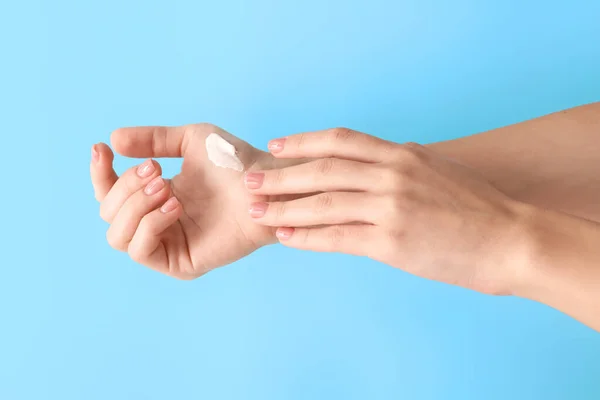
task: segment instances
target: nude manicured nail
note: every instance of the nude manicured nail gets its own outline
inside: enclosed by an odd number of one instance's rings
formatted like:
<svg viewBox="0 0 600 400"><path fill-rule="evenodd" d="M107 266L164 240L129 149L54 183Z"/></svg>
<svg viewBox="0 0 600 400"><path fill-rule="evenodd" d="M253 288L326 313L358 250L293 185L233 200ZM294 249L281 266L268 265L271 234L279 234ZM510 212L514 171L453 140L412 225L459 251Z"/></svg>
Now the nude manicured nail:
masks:
<svg viewBox="0 0 600 400"><path fill-rule="evenodd" d="M249 189L258 189L262 186L264 179L264 173L260 173L250 172L245 175L244 180L245 186Z"/></svg>
<svg viewBox="0 0 600 400"><path fill-rule="evenodd" d="M148 196L153 195L160 191L164 186L164 181L162 177L158 177L154 179L145 187L144 191Z"/></svg>
<svg viewBox="0 0 600 400"><path fill-rule="evenodd" d="M100 158L100 154L98 150L96 145L92 146L91 154L92 156L92 160L95 164L96 163L98 162Z"/></svg>
<svg viewBox="0 0 600 400"><path fill-rule="evenodd" d="M281 240L288 240L292 236L294 232L294 228L289 228L285 227L287 228L278 228L276 232L276 237Z"/></svg>
<svg viewBox="0 0 600 400"><path fill-rule="evenodd" d="M165 214L173 211L178 207L179 203L177 199L178 198L173 197L167 201L161 208L160 211Z"/></svg>
<svg viewBox="0 0 600 400"><path fill-rule="evenodd" d="M285 140L287 139L283 138L282 139L278 139L272 140L268 143L268 148L272 153L276 153L281 152L284 148Z"/></svg>
<svg viewBox="0 0 600 400"><path fill-rule="evenodd" d="M137 171L137 175L142 178L148 177L149 176L153 174L155 170L154 164L153 164L152 160L147 160L138 167Z"/></svg>
<svg viewBox="0 0 600 400"><path fill-rule="evenodd" d="M266 213L268 206L268 204L263 202L258 202L256 203L252 203L249 209L249 212L252 218L259 218L263 217Z"/></svg>

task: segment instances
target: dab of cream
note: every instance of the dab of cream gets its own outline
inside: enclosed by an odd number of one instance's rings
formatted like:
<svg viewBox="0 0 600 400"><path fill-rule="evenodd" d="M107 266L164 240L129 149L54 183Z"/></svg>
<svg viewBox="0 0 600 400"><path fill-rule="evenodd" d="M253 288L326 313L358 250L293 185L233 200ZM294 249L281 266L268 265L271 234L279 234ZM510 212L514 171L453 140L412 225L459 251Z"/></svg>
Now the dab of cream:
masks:
<svg viewBox="0 0 600 400"><path fill-rule="evenodd" d="M231 169L238 171L244 171L244 166L240 159L237 156L235 147L224 139L219 135L215 133L211 133L206 139L205 143L209 160L215 165L219 167Z"/></svg>

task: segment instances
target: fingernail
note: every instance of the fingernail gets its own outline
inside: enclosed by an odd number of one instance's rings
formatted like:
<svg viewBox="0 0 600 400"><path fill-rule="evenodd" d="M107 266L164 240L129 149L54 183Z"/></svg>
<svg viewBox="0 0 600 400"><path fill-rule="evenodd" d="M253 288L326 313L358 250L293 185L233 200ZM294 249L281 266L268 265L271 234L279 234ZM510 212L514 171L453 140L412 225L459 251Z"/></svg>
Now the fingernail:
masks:
<svg viewBox="0 0 600 400"><path fill-rule="evenodd" d="M294 228L278 228L276 232L276 237L281 240L286 240L290 238L294 232Z"/></svg>
<svg viewBox="0 0 600 400"><path fill-rule="evenodd" d="M178 207L179 203L177 199L178 198L173 197L167 201L161 208L161 212L165 214L173 211Z"/></svg>
<svg viewBox="0 0 600 400"><path fill-rule="evenodd" d="M150 159L148 160L147 160L138 167L137 171L137 175L142 178L148 177L154 173L155 169L154 165L151 159Z"/></svg>
<svg viewBox="0 0 600 400"><path fill-rule="evenodd" d="M286 138L281 138L283 139L279 139L271 140L268 144L268 149L273 153L277 153L282 151L284 147L284 145Z"/></svg>
<svg viewBox="0 0 600 400"><path fill-rule="evenodd" d="M148 196L153 195L160 191L164 186L164 181L162 177L158 177L154 179L145 187L144 191Z"/></svg>
<svg viewBox="0 0 600 400"><path fill-rule="evenodd" d="M100 158L100 154L98 150L96 145L92 146L91 154L92 156L92 160L95 164L96 163L98 162Z"/></svg>
<svg viewBox="0 0 600 400"><path fill-rule="evenodd" d="M249 189L258 189L262 186L264 178L264 173L260 173L250 172L245 175L244 180L245 186Z"/></svg>
<svg viewBox="0 0 600 400"><path fill-rule="evenodd" d="M249 209L249 212L252 218L259 218L263 217L266 213L268 206L268 204L263 202L259 202L257 203L252 203Z"/></svg>

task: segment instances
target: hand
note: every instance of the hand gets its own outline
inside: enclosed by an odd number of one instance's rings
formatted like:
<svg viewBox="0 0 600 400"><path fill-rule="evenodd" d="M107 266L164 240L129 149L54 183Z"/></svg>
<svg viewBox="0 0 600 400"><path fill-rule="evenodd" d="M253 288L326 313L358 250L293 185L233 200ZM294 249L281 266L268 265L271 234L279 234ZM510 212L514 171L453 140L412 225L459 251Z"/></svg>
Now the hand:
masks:
<svg viewBox="0 0 600 400"><path fill-rule="evenodd" d="M247 170L266 168L273 164L273 156L256 149L217 127L206 124L178 127L149 127L120 129L112 134L112 143L117 152L127 157L184 157L181 173L171 180L163 179L160 165L155 160L147 160L138 167L130 169L118 178L112 167L113 153L106 144L96 144L92 150L91 176L97 200L101 201L100 216L110 224L107 234L109 245L121 251L127 251L133 260L166 274L183 279L195 278L212 269L232 262L250 253L259 247L276 241L271 228L253 223L247 212L249 202L265 200L265 196L248 194L243 185L243 173L215 166L207 158L204 139L211 133L215 132L234 145Z"/></svg>
<svg viewBox="0 0 600 400"><path fill-rule="evenodd" d="M526 219L528 208L502 194L473 170L442 157L422 146L410 143L401 145L345 129L334 129L329 131L301 134L271 141L269 148L279 159L317 158L299 165L266 171L251 171L247 185L250 194L267 196L296 194L305 197L287 201L257 202L250 207L250 214L259 225L278 227L277 236L282 244L301 249L345 253L366 256L420 276L493 294L511 294L524 275L527 254L521 222Z"/></svg>

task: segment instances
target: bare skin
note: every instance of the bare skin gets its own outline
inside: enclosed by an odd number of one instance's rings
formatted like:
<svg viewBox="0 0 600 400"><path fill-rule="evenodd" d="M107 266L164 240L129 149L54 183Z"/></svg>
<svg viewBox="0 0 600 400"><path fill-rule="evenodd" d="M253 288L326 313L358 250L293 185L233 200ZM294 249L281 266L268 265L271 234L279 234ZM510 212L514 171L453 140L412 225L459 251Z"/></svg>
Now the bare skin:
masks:
<svg viewBox="0 0 600 400"><path fill-rule="evenodd" d="M204 124L173 128L127 128L114 132L111 143L120 154L131 157L185 157L182 171L154 195L143 193L149 182L160 176L160 166L153 160L154 172L141 178L133 169L118 178L112 168L112 152L104 143L93 146L91 173L102 216L111 226L106 237L114 248L127 252L138 262L175 277L189 279L243 257L259 247L279 240L284 245L310 250L343 252L371 257L418 275L492 294L513 294L546 303L600 330L600 225L596 221L600 220L600 104L596 103L496 130L451 141L426 145L392 143L342 128L291 136L270 142L271 154L262 152L213 126ZM246 174L215 167L206 158L203 139L215 130L237 147L246 167Z"/></svg>
<svg viewBox="0 0 600 400"><path fill-rule="evenodd" d="M239 153L239 157L250 170L261 163L262 158L268 155L212 125L200 124L182 127L168 128L156 127L128 128L115 131L112 136L112 143L117 152L128 157L184 157L181 173L169 180L162 179L160 166L155 160L146 160L141 166L151 163L153 171L146 177L138 174L140 167L132 168L118 178L112 167L113 153L106 144L96 144L92 150L91 173L97 199L100 203L100 216L111 225L107 233L107 241L115 249L128 252L133 260L161 272L180 279L193 279L217 267L228 264L245 256L260 247L273 242L273 230L253 223L246 211L249 201L264 199L247 193L243 186L242 173L214 166L207 158L204 139L212 132L216 132L235 145ZM154 179L164 182L162 190L150 195L143 192ZM169 201L175 202L173 209L168 212L160 209Z"/></svg>

